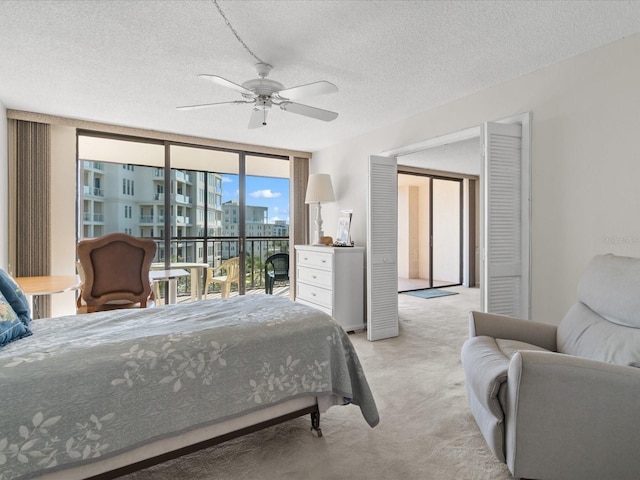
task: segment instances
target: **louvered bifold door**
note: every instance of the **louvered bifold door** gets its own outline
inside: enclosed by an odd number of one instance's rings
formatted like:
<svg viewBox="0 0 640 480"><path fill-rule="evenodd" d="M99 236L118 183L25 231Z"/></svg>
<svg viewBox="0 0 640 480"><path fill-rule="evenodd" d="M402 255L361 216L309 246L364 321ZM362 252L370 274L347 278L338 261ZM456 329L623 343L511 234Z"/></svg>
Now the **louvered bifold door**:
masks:
<svg viewBox="0 0 640 480"><path fill-rule="evenodd" d="M370 156L369 169L367 227L367 338L371 341L398 336L397 250L397 163L395 158Z"/></svg>
<svg viewBox="0 0 640 480"><path fill-rule="evenodd" d="M483 156L481 192L483 219L482 223L483 257L483 280L481 284L482 309L487 312L527 318L529 301L528 270L528 199L523 197L523 192L527 192L529 188L523 188L523 183L529 181L528 169L523 168L522 157L522 126L518 124L506 124L488 123L484 125L483 140Z"/></svg>

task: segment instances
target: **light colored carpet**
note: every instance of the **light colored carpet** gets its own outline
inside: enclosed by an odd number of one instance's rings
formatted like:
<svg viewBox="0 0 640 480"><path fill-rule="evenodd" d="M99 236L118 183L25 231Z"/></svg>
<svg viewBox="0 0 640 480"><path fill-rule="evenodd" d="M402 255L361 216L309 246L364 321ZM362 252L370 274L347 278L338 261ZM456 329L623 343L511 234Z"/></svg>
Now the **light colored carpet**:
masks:
<svg viewBox="0 0 640 480"><path fill-rule="evenodd" d="M315 438L309 431L310 423L308 415L124 477L129 480L292 479L331 479L508 480L512 479L505 465L496 460L486 445L467 407L463 370L460 363L460 348L468 333L468 311L479 308L479 290L455 287L456 295L425 300L407 295L399 295L400 334L398 338L369 343L364 333L350 335L362 363L377 404L381 419L379 425L371 430L355 405L333 407L321 417L322 438Z"/></svg>

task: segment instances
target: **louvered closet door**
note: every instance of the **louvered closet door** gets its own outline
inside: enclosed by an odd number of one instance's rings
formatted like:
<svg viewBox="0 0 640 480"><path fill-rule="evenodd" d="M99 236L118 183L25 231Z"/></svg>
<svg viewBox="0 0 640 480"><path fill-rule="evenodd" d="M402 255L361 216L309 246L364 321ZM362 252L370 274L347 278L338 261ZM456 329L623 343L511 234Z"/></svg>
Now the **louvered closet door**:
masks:
<svg viewBox="0 0 640 480"><path fill-rule="evenodd" d="M483 219L481 223L483 245L483 279L481 287L482 311L514 316L528 319L529 295L529 273L528 194L529 170L522 165L522 126L518 124L506 124L486 123L483 129L483 157L481 191Z"/></svg>
<svg viewBox="0 0 640 480"><path fill-rule="evenodd" d="M397 163L395 157L384 157L370 156L369 169L367 228L367 338L371 341L398 336L397 250Z"/></svg>

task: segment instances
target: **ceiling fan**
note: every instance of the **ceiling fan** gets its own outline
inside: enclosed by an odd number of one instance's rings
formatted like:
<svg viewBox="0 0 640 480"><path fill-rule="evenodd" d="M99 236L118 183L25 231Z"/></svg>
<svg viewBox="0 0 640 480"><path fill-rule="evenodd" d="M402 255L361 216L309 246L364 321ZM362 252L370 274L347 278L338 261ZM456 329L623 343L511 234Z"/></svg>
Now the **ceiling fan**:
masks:
<svg viewBox="0 0 640 480"><path fill-rule="evenodd" d="M281 83L266 78L273 67L267 63L258 62L255 67L259 78L246 81L241 85L237 84L217 75L201 74L197 76L231 89L241 94L244 100L240 100L176 107L180 110L191 110L226 104L254 104L253 111L250 118L248 128L259 128L267 125L266 121L267 115L272 106L279 106L282 110L325 121L332 121L338 117L338 113L298 103L292 101L308 96L325 94L337 92L338 88L333 84L327 81L320 81L285 89Z"/></svg>

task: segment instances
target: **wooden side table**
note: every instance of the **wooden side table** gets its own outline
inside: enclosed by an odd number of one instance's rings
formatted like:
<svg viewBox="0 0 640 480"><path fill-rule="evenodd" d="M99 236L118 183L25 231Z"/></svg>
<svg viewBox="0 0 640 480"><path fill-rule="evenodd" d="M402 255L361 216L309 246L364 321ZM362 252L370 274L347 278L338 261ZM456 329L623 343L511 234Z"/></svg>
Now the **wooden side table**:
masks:
<svg viewBox="0 0 640 480"><path fill-rule="evenodd" d="M36 296L49 295L76 290L80 287L80 278L76 275L52 275L50 276L42 276L20 277L14 278L17 284L20 286L28 300L31 307L31 314L34 315L34 301Z"/></svg>

